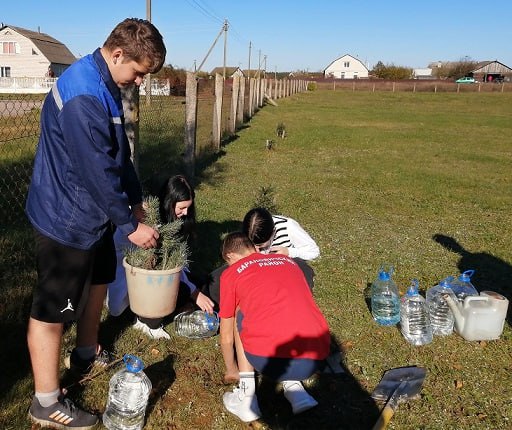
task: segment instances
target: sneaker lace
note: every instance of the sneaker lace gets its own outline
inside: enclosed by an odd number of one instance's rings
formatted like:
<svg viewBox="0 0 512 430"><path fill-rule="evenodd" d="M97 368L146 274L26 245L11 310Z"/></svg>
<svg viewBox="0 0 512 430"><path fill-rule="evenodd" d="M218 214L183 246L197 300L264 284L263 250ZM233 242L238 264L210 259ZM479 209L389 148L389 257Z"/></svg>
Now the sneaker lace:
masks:
<svg viewBox="0 0 512 430"><path fill-rule="evenodd" d="M112 360L112 354L106 350L102 349L96 356L94 363L95 365L104 367L108 365Z"/></svg>
<svg viewBox="0 0 512 430"><path fill-rule="evenodd" d="M74 414L77 409L77 407L71 399L67 398L63 398L62 401L62 403L67 410L69 410L70 416L73 416Z"/></svg>

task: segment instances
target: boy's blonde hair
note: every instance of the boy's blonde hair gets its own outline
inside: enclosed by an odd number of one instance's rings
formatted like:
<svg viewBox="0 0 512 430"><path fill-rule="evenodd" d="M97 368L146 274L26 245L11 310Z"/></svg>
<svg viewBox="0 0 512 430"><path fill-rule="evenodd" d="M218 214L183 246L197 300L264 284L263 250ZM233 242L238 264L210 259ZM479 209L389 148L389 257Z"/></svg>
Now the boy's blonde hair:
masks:
<svg viewBox="0 0 512 430"><path fill-rule="evenodd" d="M120 47L127 58L141 64L148 61L149 67L149 73L156 73L161 69L164 63L166 54L166 49L163 42L163 38L157 28L150 22L144 19L132 18L127 18L116 26L108 37L103 46L110 51Z"/></svg>

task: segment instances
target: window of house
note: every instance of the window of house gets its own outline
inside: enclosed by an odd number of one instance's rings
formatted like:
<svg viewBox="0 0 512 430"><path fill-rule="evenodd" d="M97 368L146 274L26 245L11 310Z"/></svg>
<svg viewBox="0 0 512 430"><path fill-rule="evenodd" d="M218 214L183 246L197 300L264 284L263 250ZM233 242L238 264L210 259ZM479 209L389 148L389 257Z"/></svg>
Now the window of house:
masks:
<svg viewBox="0 0 512 430"><path fill-rule="evenodd" d="M11 67L7 66L0 66L0 77L11 77Z"/></svg>
<svg viewBox="0 0 512 430"><path fill-rule="evenodd" d="M347 68L351 67L350 66L350 62L349 61L345 61L344 63L344 67Z"/></svg>
<svg viewBox="0 0 512 430"><path fill-rule="evenodd" d="M32 55L38 55L38 52L33 49L32 50Z"/></svg>
<svg viewBox="0 0 512 430"><path fill-rule="evenodd" d="M2 42L2 51L0 51L4 54L14 54L19 53L19 47L17 43L15 42Z"/></svg>

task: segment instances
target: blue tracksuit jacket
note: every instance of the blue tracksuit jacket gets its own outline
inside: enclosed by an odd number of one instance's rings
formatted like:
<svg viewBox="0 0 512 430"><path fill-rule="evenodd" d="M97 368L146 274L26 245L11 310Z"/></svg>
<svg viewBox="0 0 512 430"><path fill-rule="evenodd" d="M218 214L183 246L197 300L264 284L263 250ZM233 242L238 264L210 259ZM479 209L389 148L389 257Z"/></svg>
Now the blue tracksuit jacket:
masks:
<svg viewBox="0 0 512 430"><path fill-rule="evenodd" d="M30 221L39 232L65 245L80 249L91 249L98 241L111 221L127 236L137 229L137 222L129 207L142 201L142 190L130 158L130 150L124 127L124 120L120 90L114 82L98 48L94 53L82 58L69 67L56 83L46 98L41 113L41 131L34 164L34 168L26 205L26 213Z"/></svg>

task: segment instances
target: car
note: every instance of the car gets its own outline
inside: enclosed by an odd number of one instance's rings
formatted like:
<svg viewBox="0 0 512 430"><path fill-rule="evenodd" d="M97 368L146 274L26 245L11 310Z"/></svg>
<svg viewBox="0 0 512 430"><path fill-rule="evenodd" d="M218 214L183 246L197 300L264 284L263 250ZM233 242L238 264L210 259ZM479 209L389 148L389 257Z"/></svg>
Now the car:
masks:
<svg viewBox="0 0 512 430"><path fill-rule="evenodd" d="M472 77L464 77L457 79L455 82L459 84L464 83L476 83L477 81Z"/></svg>

